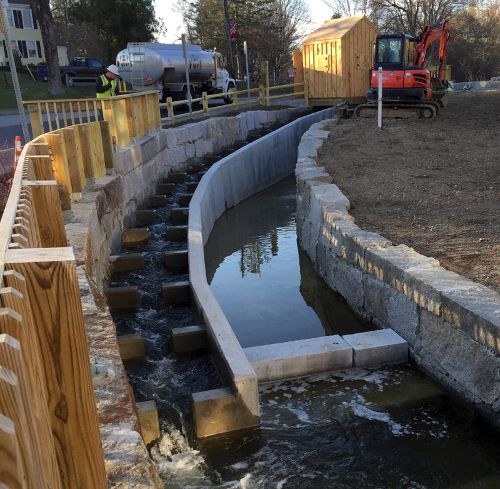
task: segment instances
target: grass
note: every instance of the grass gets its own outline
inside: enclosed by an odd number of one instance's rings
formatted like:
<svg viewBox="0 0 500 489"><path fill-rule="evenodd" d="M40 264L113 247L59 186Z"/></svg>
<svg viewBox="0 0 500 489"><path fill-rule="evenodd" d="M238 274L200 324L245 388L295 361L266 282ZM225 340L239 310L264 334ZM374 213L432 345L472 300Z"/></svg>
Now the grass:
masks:
<svg viewBox="0 0 500 489"><path fill-rule="evenodd" d="M54 99L81 98L95 97L95 90L94 86L88 85L79 85L71 87L64 87L64 94L56 96L49 94L47 87L47 82L35 80L34 81L28 73L18 72L19 79L23 101L34 100ZM9 71L0 71L0 111L17 111L17 108L11 75Z"/></svg>

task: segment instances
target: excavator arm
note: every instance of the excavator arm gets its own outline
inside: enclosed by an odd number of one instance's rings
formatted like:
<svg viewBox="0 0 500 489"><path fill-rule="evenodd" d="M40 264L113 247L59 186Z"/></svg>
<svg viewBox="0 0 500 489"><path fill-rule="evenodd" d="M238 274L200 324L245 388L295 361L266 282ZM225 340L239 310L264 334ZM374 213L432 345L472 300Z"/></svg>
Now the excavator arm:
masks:
<svg viewBox="0 0 500 489"><path fill-rule="evenodd" d="M420 36L419 41L415 49L414 62L415 66L423 67L430 47L433 43L439 40L439 80L444 81L445 77L446 57L447 46L449 37L449 21L445 20L432 26L426 26Z"/></svg>

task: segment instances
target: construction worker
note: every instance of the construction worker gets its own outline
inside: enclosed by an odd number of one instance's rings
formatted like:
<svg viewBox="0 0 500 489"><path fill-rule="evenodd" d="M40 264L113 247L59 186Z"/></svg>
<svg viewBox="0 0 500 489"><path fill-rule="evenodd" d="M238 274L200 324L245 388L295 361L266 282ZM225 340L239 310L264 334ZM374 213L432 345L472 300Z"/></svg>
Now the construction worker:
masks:
<svg viewBox="0 0 500 489"><path fill-rule="evenodd" d="M106 73L97 78L96 83L96 97L99 98L111 97L117 95L119 95L118 82L119 71L117 65L111 64L107 69Z"/></svg>

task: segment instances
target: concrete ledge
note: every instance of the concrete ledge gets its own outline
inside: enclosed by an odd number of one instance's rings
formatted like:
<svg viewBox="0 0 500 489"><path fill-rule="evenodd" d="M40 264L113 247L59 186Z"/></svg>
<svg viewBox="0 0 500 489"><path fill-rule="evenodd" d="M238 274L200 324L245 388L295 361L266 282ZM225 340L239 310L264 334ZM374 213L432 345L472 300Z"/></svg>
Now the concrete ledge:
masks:
<svg viewBox="0 0 500 489"><path fill-rule="evenodd" d="M322 372L351 368L353 363L353 351L351 346L339 336L335 335L260 346L245 348L244 351L256 373L259 381L264 382L302 376Z"/></svg>
<svg viewBox="0 0 500 489"><path fill-rule="evenodd" d="M391 329L383 329L343 336L343 338L348 345L352 347L353 353L353 366L358 367L365 367L389 364L408 363L408 346L407 342Z"/></svg>
<svg viewBox="0 0 500 489"><path fill-rule="evenodd" d="M339 292L360 315L384 327L390 326L407 341L413 359L432 376L469 402L500 428L500 294L488 288L442 268L437 260L421 255L405 245L394 246L382 236L360 229L348 213L349 203L338 187L328 182L323 169L316 165L317 153L329 132L321 129L334 121L326 121L307 131L300 144L296 170L298 192L297 220L298 240L313 262L317 271L331 288ZM360 349L357 362L363 361Z"/></svg>

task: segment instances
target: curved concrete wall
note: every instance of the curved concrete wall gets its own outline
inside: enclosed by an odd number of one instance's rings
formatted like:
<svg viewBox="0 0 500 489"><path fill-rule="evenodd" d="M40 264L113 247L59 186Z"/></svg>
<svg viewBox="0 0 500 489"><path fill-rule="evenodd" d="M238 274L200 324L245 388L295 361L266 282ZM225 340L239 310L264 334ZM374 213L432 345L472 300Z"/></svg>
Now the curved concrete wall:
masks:
<svg viewBox="0 0 500 489"><path fill-rule="evenodd" d="M190 204L188 235L190 279L193 296L204 319L211 344L223 361L223 366L232 385L234 395L240 404L240 408L248 415L239 428L258 424L259 410L258 387L256 375L221 308L207 283L204 254L204 245L208 239L215 222L226 210L252 195L270 186L291 173L295 167L298 144L303 133L314 123L332 116L332 109L327 109L322 111L303 117L240 149L212 166L202 179L195 192Z"/></svg>
<svg viewBox="0 0 500 489"><path fill-rule="evenodd" d="M327 127L333 120L313 126L303 137L299 147L296 174L298 192L297 225L300 245L311 258L317 271L331 288L342 294L354 310L383 327L392 328L407 341L414 359L432 376L471 403L500 428L500 295L493 290L440 267L437 260L419 254L405 245L394 246L383 236L360 229L349 214L349 201L332 181L332 177L316 164L317 152L329 134Z"/></svg>

